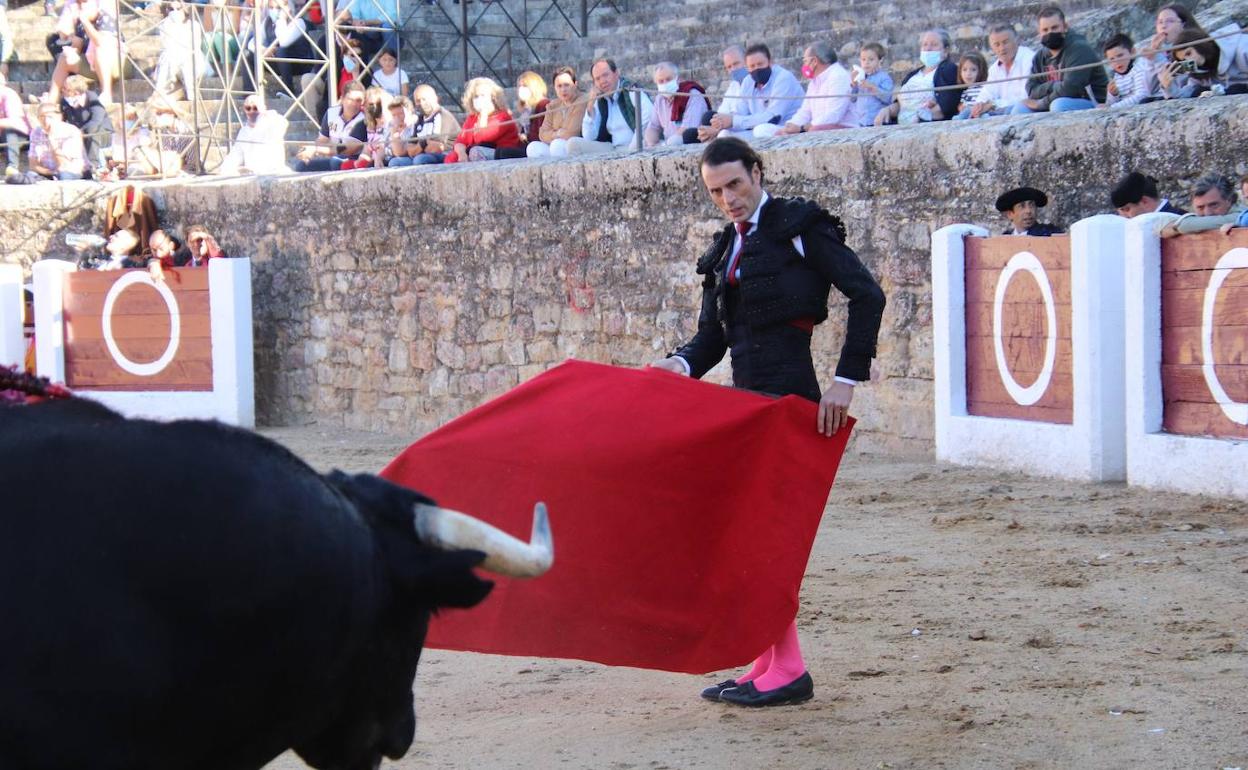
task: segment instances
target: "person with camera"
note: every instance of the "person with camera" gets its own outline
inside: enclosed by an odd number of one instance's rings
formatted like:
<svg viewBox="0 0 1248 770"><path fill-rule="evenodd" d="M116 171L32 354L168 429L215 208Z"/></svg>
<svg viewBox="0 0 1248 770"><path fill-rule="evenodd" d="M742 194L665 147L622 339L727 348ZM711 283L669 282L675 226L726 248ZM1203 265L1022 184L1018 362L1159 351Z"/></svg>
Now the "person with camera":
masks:
<svg viewBox="0 0 1248 770"><path fill-rule="evenodd" d="M1221 49L1215 41L1207 39L1209 35L1200 29L1183 29L1177 34L1175 44L1172 50L1173 60L1159 69L1157 75L1164 97L1168 99L1220 95L1226 92L1225 85L1218 77Z"/></svg>

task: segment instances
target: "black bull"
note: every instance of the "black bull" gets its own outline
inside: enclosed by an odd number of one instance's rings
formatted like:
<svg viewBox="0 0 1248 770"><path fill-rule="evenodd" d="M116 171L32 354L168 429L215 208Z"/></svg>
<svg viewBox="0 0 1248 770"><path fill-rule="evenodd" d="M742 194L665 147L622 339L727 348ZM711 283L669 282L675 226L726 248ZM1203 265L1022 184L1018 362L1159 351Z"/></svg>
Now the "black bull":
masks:
<svg viewBox="0 0 1248 770"><path fill-rule="evenodd" d="M473 607L493 586L473 573L486 554L456 547L437 521L417 535L413 510L437 512L428 499L371 475L318 474L287 450L257 435L209 422L158 423L126 419L87 401L71 400L0 410L0 770L70 768L143 770L257 768L291 747L316 768L374 768L385 757L400 758L412 743L415 725L411 688L430 617L438 607ZM552 558L543 511L534 525L534 544L546 536L544 568ZM472 546L495 541L467 538Z"/></svg>

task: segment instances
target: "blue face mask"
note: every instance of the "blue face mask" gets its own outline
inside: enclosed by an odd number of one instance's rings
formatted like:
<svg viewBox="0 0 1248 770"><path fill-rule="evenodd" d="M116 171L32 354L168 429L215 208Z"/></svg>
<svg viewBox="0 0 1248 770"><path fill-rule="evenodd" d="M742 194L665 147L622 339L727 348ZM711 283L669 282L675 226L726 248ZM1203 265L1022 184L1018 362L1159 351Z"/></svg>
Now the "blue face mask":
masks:
<svg viewBox="0 0 1248 770"><path fill-rule="evenodd" d="M941 61L943 57L941 51L922 51L919 58L925 68L929 68L937 66Z"/></svg>
<svg viewBox="0 0 1248 770"><path fill-rule="evenodd" d="M732 70L730 74L731 78L736 82L739 82L747 76L748 70L744 67L739 67Z"/></svg>

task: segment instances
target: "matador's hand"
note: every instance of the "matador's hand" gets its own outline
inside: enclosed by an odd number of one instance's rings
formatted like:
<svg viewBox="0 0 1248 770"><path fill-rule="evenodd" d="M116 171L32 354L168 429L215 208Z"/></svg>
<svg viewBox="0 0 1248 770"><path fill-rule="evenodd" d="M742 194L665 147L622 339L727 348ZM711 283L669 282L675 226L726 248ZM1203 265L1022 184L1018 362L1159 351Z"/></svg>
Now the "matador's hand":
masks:
<svg viewBox="0 0 1248 770"><path fill-rule="evenodd" d="M830 437L847 424L848 409L853 397L854 386L838 381L834 381L831 386L827 389L820 400L817 415L817 431Z"/></svg>

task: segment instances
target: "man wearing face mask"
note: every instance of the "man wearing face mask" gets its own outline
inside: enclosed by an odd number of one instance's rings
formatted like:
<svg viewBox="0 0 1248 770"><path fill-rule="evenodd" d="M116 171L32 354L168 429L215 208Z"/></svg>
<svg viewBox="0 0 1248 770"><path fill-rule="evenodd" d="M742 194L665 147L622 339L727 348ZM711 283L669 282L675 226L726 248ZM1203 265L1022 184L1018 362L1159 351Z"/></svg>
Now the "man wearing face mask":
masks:
<svg viewBox="0 0 1248 770"><path fill-rule="evenodd" d="M1103 66L1090 66L1065 73L1060 70L1098 64L1101 58L1080 34L1069 31L1063 11L1054 5L1040 11L1038 19L1041 49L1034 58L1031 71L1033 77L1029 82L1028 97L1014 106L1011 114L1025 114L1044 111L1059 112L1092 109L1106 100L1108 77Z"/></svg>
<svg viewBox="0 0 1248 770"><path fill-rule="evenodd" d="M230 175L237 174L282 174L290 171L285 162L284 138L288 123L287 119L278 112L266 110L261 94L249 94L243 102L244 123L240 128L231 150L218 168L217 173Z"/></svg>
<svg viewBox="0 0 1248 770"><path fill-rule="evenodd" d="M592 63L591 74L594 84L587 97L587 107L581 123L581 136L569 138L567 146L568 155L597 153L628 146L634 141L635 132L642 131L652 118L653 105L648 95L640 94L641 114L637 116L634 93L627 90L632 84L620 76L615 62L608 58L601 58Z"/></svg>
<svg viewBox="0 0 1248 770"><path fill-rule="evenodd" d="M722 91L723 95L717 114L708 110L703 116L700 126L695 129L687 129L684 133L684 144L691 144L710 141L718 134L719 130L711 127L712 120L718 113L730 117L739 108L741 101L740 97L742 82L746 80L748 73L745 63L745 52L742 47L733 45L727 48L721 53L723 68L728 80Z"/></svg>
<svg viewBox="0 0 1248 770"><path fill-rule="evenodd" d="M828 43L818 42L806 47L803 57L802 75L809 81L805 99L795 115L786 122L783 128L778 129L779 134L794 134L812 131L848 127L853 101L849 95L851 91L851 78L849 72L838 62L837 55ZM761 125L758 130L767 130Z"/></svg>
<svg viewBox="0 0 1248 770"><path fill-rule="evenodd" d="M733 135L745 138L755 136L762 137L775 134L775 127L782 125L797 113L805 96L800 84L791 72L778 65L773 65L770 50L766 45L759 43L746 48L746 65L749 75L742 81L740 103L732 115L718 114L711 120L710 127L718 130L721 136Z"/></svg>
<svg viewBox="0 0 1248 770"><path fill-rule="evenodd" d="M66 79L60 104L60 111L65 122L78 128L82 132L89 168L98 163L102 168L102 149L111 146L113 135L113 126L106 109L95 92L87 90L88 82L86 78L80 75L72 75Z"/></svg>
<svg viewBox="0 0 1248 770"><path fill-rule="evenodd" d="M677 146L686 143L685 134L690 129L696 130L709 108L703 87L695 81L679 81L679 68L672 62L663 62L656 66L654 72L654 81L659 94L656 98L651 120L645 126L645 147L653 147L661 144Z"/></svg>

